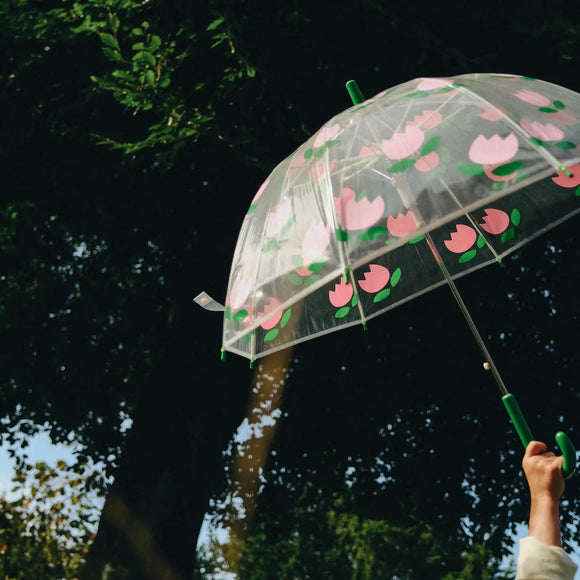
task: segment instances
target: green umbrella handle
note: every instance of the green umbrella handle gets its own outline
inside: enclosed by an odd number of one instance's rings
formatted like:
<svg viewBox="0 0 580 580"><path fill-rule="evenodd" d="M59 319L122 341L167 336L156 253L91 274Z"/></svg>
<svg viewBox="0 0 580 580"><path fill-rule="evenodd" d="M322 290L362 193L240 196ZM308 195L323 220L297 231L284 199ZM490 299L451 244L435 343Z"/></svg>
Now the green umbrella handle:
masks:
<svg viewBox="0 0 580 580"><path fill-rule="evenodd" d="M515 398L510 392L501 398L520 438L524 447L526 449L528 445L534 438ZM555 437L564 457L563 470L565 479L569 478L575 473L576 467L576 450L570 438L564 432L558 432Z"/></svg>

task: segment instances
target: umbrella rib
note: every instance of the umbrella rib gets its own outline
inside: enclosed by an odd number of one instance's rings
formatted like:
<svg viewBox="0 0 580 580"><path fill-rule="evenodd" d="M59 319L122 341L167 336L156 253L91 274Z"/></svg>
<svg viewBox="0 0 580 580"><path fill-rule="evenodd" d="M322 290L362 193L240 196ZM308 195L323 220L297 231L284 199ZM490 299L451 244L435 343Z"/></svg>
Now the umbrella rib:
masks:
<svg viewBox="0 0 580 580"><path fill-rule="evenodd" d="M346 284L350 281L357 300L357 306L360 314L362 326L366 329L366 318L362 306L356 283L354 277L351 272L351 264L349 264L349 260L342 242L337 239L339 257L343 268L344 274L343 276ZM329 151L327 148L325 154L326 163L324 164L325 170L324 178L327 182L326 192L329 192L330 196L329 203L333 229L335 236L338 229L338 219L336 213L336 207L334 202L334 198L330 172ZM343 180L341 175L340 189L342 190Z"/></svg>

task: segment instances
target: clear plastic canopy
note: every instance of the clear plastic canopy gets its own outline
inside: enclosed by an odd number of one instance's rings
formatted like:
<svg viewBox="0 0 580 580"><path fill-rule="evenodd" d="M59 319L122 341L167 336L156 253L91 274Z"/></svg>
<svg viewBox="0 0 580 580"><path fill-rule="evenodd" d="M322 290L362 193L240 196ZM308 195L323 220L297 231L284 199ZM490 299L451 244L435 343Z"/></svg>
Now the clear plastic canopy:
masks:
<svg viewBox="0 0 580 580"><path fill-rule="evenodd" d="M423 78L401 84L339 114L274 169L253 198L241 228L230 273L224 317L223 348L252 359L320 335L361 323L446 282L424 237L428 232L453 279L501 258L535 236L580 211L580 95L563 87L524 77L500 74L472 74L446 78Z"/></svg>

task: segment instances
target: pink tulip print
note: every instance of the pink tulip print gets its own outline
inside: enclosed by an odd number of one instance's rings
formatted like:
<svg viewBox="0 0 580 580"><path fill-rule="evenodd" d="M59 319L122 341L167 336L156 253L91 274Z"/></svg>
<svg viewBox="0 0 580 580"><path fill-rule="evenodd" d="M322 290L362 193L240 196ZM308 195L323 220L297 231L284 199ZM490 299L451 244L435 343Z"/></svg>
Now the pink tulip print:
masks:
<svg viewBox="0 0 580 580"><path fill-rule="evenodd" d="M266 235L269 237L276 237L288 222L292 215L292 205L289 198L284 198L281 202L270 211L266 223Z"/></svg>
<svg viewBox="0 0 580 580"><path fill-rule="evenodd" d="M368 272L365 273L363 279L358 281L359 286L366 292L370 294L376 293L383 289L388 283L390 276L389 270L385 267L378 264L370 264Z"/></svg>
<svg viewBox="0 0 580 580"><path fill-rule="evenodd" d="M534 105L538 107L547 107L551 105L551 101L546 97L534 91L524 89L514 93L515 97L524 102Z"/></svg>
<svg viewBox="0 0 580 580"><path fill-rule="evenodd" d="M456 225L456 231L450 234L450 240L445 240L444 243L448 250L454 253L462 254L471 248L477 239L477 233L472 227L460 224Z"/></svg>
<svg viewBox="0 0 580 580"><path fill-rule="evenodd" d="M419 91L440 91L440 95L441 94L445 96L450 96L456 91L452 90L453 86L453 83L447 79L441 78L425 78L418 84L417 89Z"/></svg>
<svg viewBox="0 0 580 580"><path fill-rule="evenodd" d="M335 208L339 224L346 230L364 230L375 224L382 216L384 209L384 202L382 198L378 196L372 203L366 196L358 201L356 199L356 193L351 189L347 188L343 188L339 197L334 199Z"/></svg>
<svg viewBox="0 0 580 580"><path fill-rule="evenodd" d="M325 255L326 250L330 243L331 234L329 226L319 221L313 221L308 228L301 245L301 254L304 264L309 264L315 261L320 261Z"/></svg>
<svg viewBox="0 0 580 580"><path fill-rule="evenodd" d="M234 311L237 310L243 306L250 293L252 285L251 281L242 279L236 279L232 285L229 297L227 302Z"/></svg>
<svg viewBox="0 0 580 580"><path fill-rule="evenodd" d="M270 330L274 328L280 321L282 317L282 312L281 310L268 317L261 323L261 327L266 330ZM280 306L280 302L275 298L271 297L268 302L264 307L263 311L258 313L258 318L265 316Z"/></svg>
<svg viewBox="0 0 580 580"><path fill-rule="evenodd" d="M564 132L552 124L548 123L543 124L537 121L533 122L523 119L520 123L521 127L532 137L540 140L549 142L552 141L561 141L564 137Z"/></svg>
<svg viewBox="0 0 580 580"><path fill-rule="evenodd" d="M403 214L399 214L395 217L389 216L387 220L387 228L392 236L397 237L404 237L411 234L417 230L417 225L413 214L410 210Z"/></svg>
<svg viewBox="0 0 580 580"><path fill-rule="evenodd" d="M420 129L408 124L404 131L395 133L391 139L382 139L381 148L385 156L393 160L400 160L410 156L420 149L424 142L425 138L423 131Z"/></svg>
<svg viewBox="0 0 580 580"><path fill-rule="evenodd" d="M489 208L491 209L484 209L485 213L483 217L483 222L479 225L483 230L491 234L496 235L501 234L507 230L510 224L510 217L505 211Z"/></svg>
<svg viewBox="0 0 580 580"><path fill-rule="evenodd" d="M344 277L341 277L339 283L335 284L334 290L330 290L328 294L330 303L334 306L338 308L345 306L351 299L353 295L354 291L353 286L349 283L345 281Z"/></svg>
<svg viewBox="0 0 580 580"><path fill-rule="evenodd" d="M408 125L420 128L426 130L433 128L439 124L440 124L443 119L441 112L429 110L424 110L420 115L416 115L412 121L408 121L407 124Z"/></svg>
<svg viewBox="0 0 580 580"><path fill-rule="evenodd" d="M327 143L335 138L341 130L341 127L339 123L333 125L322 128L316 136L314 140L313 147L318 148L323 147Z"/></svg>
<svg viewBox="0 0 580 580"><path fill-rule="evenodd" d="M478 116L482 119L487 120L491 122L496 122L500 120L505 117L505 111L501 110L501 109L489 106L484 106L482 113Z"/></svg>
<svg viewBox="0 0 580 580"><path fill-rule="evenodd" d="M424 156L419 158L414 165L415 169L423 173L431 171L439 166L440 161L440 157L436 151L432 151L432 152Z"/></svg>
<svg viewBox="0 0 580 580"><path fill-rule="evenodd" d="M482 165L488 165L501 164L507 162L517 154L519 147L518 138L511 132L507 137L503 138L497 134L488 139L484 135L479 135L472 143L469 150L469 158L475 163Z"/></svg>

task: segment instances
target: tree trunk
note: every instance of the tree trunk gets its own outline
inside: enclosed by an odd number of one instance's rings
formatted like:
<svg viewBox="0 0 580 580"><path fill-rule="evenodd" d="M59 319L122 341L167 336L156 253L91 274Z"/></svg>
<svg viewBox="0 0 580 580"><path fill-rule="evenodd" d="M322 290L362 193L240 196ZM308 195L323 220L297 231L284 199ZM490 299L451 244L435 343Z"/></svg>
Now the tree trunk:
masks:
<svg viewBox="0 0 580 580"><path fill-rule="evenodd" d="M251 374L234 359L222 364L219 359L219 338L217 332L206 339L195 339L197 328L220 327L208 320L209 313L198 310L187 296L171 317L165 344L166 355L148 385L144 385L142 395L135 409L133 425L112 486L107 495L96 538L90 550L82 576L82 580L99 580L103 578L185 580L193 576L197 540L203 519L223 465L222 452L245 413Z"/></svg>

